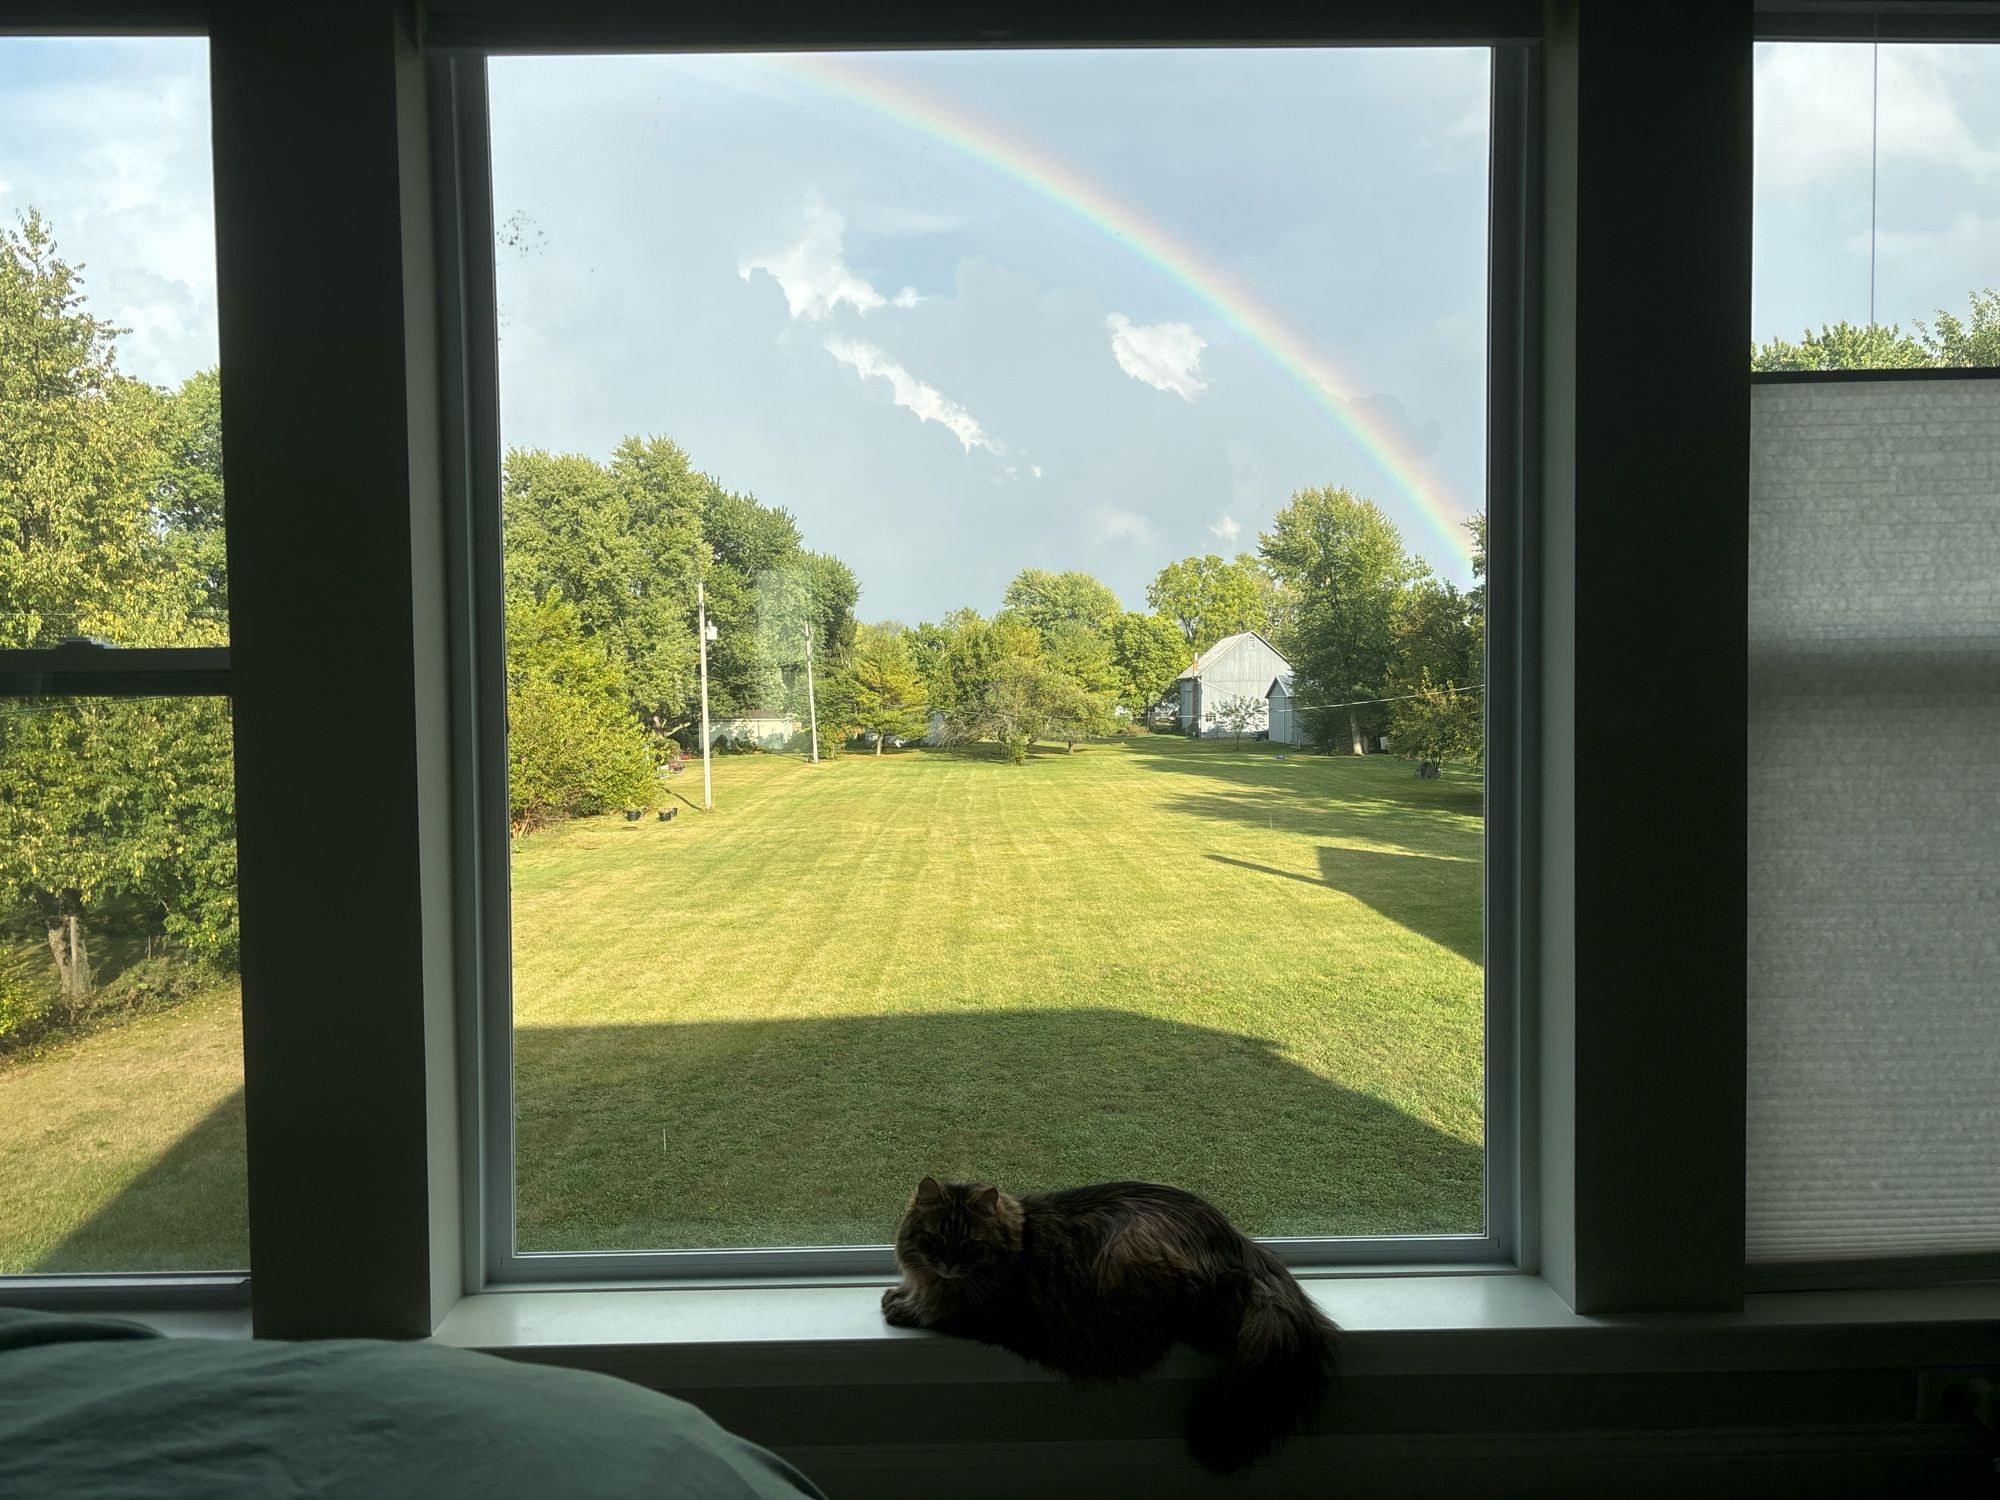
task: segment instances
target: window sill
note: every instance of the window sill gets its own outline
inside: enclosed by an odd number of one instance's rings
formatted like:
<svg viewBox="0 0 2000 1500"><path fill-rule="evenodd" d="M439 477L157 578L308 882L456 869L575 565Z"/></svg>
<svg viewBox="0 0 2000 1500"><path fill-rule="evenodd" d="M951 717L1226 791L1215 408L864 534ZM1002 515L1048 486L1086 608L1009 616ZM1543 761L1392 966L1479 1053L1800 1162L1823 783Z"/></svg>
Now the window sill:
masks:
<svg viewBox="0 0 2000 1500"><path fill-rule="evenodd" d="M1737 1315L1579 1316L1539 1277L1505 1274L1306 1277L1311 1293L1344 1329L1340 1362L1344 1375L1592 1373L1848 1368L1987 1363L2000 1328L2000 1286L1754 1294ZM491 1291L462 1298L434 1334L443 1344L614 1373L661 1390L754 1385L1045 1381L1055 1378L1000 1350L926 1332L891 1328L881 1320L876 1284ZM1208 1367L1198 1356L1178 1350L1157 1378L1191 1378Z"/></svg>

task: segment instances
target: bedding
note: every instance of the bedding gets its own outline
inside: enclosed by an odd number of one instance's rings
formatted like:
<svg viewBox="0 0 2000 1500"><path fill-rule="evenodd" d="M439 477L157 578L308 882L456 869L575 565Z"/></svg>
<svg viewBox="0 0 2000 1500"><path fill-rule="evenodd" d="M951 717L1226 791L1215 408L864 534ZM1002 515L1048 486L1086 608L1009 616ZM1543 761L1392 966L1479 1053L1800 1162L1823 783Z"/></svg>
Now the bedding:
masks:
<svg viewBox="0 0 2000 1500"><path fill-rule="evenodd" d="M792 1500L821 1493L783 1460L727 1431L688 1404L600 1374L527 1364L431 1344L354 1340L291 1343L166 1337L121 1320L0 1309L0 1496L61 1500L135 1500L185 1496L216 1500L340 1497L510 1500L514 1497L602 1497L617 1500Z"/></svg>

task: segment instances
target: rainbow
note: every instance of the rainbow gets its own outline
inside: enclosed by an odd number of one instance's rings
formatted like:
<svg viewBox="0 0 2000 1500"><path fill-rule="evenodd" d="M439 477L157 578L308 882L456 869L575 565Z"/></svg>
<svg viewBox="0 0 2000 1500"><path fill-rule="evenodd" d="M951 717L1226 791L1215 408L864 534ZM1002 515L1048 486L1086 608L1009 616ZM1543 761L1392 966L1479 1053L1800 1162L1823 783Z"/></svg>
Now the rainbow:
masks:
<svg viewBox="0 0 2000 1500"><path fill-rule="evenodd" d="M1311 348L1274 312L1227 272L1063 162L900 81L888 79L827 53L769 58L775 67L828 93L943 142L1024 187L1131 250L1200 301L1268 357L1351 438L1411 505L1454 560L1469 565L1471 543L1463 525L1467 517L1423 456L1398 431L1345 393L1357 385Z"/></svg>

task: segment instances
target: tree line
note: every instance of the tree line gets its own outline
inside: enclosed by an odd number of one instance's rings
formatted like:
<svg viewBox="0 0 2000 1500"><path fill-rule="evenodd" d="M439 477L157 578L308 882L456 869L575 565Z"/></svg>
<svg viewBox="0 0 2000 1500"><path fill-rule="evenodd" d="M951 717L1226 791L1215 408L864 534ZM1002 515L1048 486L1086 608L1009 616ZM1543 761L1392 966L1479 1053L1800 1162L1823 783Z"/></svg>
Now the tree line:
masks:
<svg viewBox="0 0 2000 1500"><path fill-rule="evenodd" d="M1249 552L1182 558L1159 571L1138 611L1089 574L1028 569L1012 580L990 616L965 608L916 627L857 621L858 581L840 560L808 549L791 514L703 475L671 440L630 437L605 460L519 449L505 459L503 505L512 813L519 825L655 799L661 765L696 742L697 585L717 631L710 653L711 706L719 718L765 709L806 719L805 650L811 636L823 753L838 753L857 732L880 746L940 726L945 738L992 741L1017 761L1039 742L1068 745L1146 719L1192 659L1228 633L1259 630L1292 660L1303 721L1320 749L1354 751L1381 734L1424 767L1480 755L1485 535L1473 522L1474 586L1462 591L1424 566L1373 502L1338 486L1298 490ZM219 379L211 368L165 390L117 368L117 328L89 311L80 274L33 211L0 237L0 649L39 647L77 636L137 647L224 644L228 637ZM233 971L237 942L234 798L228 703L211 698L16 700L0 707L0 1044L84 1018L96 1002L99 970L147 950L202 971ZM2000 293L1914 330L1841 324L1752 348L1757 370L2000 364Z"/></svg>

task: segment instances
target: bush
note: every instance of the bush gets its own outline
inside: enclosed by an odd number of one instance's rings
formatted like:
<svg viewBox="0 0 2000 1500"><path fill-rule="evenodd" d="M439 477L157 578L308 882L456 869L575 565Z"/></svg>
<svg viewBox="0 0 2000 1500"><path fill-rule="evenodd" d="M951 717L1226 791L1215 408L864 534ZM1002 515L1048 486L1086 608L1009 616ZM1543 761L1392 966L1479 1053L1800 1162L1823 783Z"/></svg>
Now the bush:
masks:
<svg viewBox="0 0 2000 1500"><path fill-rule="evenodd" d="M0 1050L5 1050L36 1035L48 1010L48 999L41 989L11 971L0 969Z"/></svg>
<svg viewBox="0 0 2000 1500"><path fill-rule="evenodd" d="M1009 762L1016 765L1026 764L1028 756L1029 741L1025 735L1015 734L1007 737L1004 742L1005 753Z"/></svg>

